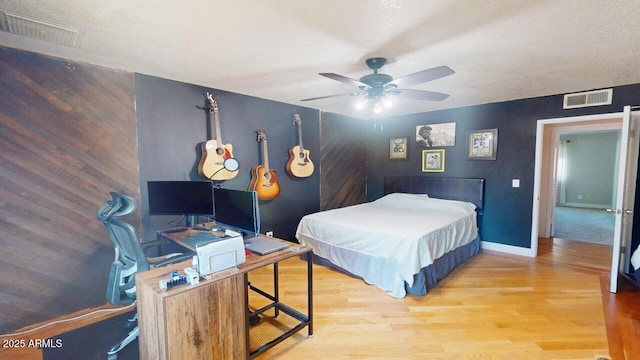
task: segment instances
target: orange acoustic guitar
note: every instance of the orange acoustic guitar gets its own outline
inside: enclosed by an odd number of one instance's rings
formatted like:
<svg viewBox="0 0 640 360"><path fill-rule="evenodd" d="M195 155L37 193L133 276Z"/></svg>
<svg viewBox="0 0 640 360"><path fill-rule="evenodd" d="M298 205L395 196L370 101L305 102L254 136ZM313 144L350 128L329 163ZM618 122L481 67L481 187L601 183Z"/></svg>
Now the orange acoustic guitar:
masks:
<svg viewBox="0 0 640 360"><path fill-rule="evenodd" d="M263 165L258 165L253 167L251 173L252 178L249 187L249 191L256 191L259 199L264 200L269 200L278 196L280 192L280 186L277 179L275 170L271 170L270 171L268 161L267 138L265 130L259 130L257 140L262 143Z"/></svg>
<svg viewBox="0 0 640 360"><path fill-rule="evenodd" d="M215 129L216 138L209 136L209 140L201 144L202 150L202 156L198 168L199 174L204 177L210 180L228 180L233 178L238 174L237 167L237 163L233 157L232 151L233 147L231 144L223 144L220 126L218 103L210 93L206 93L207 100L204 108L209 111L213 118ZM233 166L225 166L225 162L229 163L233 163Z"/></svg>
<svg viewBox="0 0 640 360"><path fill-rule="evenodd" d="M314 171L314 165L310 159L310 154L309 150L305 150L303 146L302 133L301 125L302 121L299 114L294 114L294 125L297 125L298 129L298 145L294 146L289 149L289 159L286 165L286 171L291 175L300 178L310 177Z"/></svg>

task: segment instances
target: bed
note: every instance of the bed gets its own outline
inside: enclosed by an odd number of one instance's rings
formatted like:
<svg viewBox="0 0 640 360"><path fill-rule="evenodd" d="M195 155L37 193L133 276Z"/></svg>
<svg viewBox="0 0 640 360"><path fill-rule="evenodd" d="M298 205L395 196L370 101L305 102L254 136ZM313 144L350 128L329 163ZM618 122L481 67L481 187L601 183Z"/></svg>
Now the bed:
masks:
<svg viewBox="0 0 640 360"><path fill-rule="evenodd" d="M481 222L484 203L484 179L432 177L384 177L384 196L372 202L310 214L303 217L297 227L296 237L301 244L312 247L316 262L334 267L350 275L358 277L369 283L377 286L393 297L400 298L407 294L424 295L459 264L474 256L480 249L480 231L478 226Z"/></svg>

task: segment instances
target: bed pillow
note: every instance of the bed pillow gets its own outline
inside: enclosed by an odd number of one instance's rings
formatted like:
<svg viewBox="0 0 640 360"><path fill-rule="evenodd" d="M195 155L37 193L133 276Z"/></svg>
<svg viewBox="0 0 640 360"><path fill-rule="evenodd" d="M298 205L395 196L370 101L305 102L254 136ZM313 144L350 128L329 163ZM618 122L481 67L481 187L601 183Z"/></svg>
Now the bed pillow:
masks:
<svg viewBox="0 0 640 360"><path fill-rule="evenodd" d="M430 202L432 206L438 206L443 208L452 209L456 209L461 210L466 212L469 211L475 211L476 205L470 202L455 200L450 200L435 198L431 198L427 201Z"/></svg>
<svg viewBox="0 0 640 360"><path fill-rule="evenodd" d="M434 206L439 206L451 209L459 209L466 212L471 211L475 211L476 207L475 205L469 202L453 200L448 200L433 198L431 198L426 194L392 193L376 200L373 202L384 206L408 208L418 210L424 208L431 208Z"/></svg>
<svg viewBox="0 0 640 360"><path fill-rule="evenodd" d="M383 205L390 206L410 206L418 204L428 200L429 196L426 194L395 193L394 193L392 193L379 198L373 202Z"/></svg>

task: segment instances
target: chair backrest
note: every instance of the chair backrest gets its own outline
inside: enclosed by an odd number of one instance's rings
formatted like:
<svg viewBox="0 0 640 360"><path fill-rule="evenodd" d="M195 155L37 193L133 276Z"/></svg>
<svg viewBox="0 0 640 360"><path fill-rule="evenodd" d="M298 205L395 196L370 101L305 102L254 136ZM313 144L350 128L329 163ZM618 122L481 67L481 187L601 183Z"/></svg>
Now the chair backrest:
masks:
<svg viewBox="0 0 640 360"><path fill-rule="evenodd" d="M110 192L112 199L106 201L97 212L96 218L103 223L115 250L115 258L110 271L109 281L107 285L107 300L114 304L120 304L131 303L135 297L135 273L149 270L150 266L141 246L134 227L129 223L117 218L133 213L136 208L136 200L129 196L116 192Z"/></svg>

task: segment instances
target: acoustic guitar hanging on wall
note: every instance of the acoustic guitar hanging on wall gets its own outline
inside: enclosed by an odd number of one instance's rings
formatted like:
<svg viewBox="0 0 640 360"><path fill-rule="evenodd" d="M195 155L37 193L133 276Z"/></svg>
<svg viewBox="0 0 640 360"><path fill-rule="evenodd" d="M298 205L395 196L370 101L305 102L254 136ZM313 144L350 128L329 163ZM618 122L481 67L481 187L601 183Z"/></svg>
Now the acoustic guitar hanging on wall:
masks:
<svg viewBox="0 0 640 360"><path fill-rule="evenodd" d="M207 92L205 105L204 109L207 110L213 119L216 137L208 136L209 140L201 144L202 152L202 156L198 168L199 174L205 178L211 180L228 180L234 178L238 173L238 163L234 157L232 152L233 148L232 144L224 144L222 140L219 115L219 110L217 101Z"/></svg>
<svg viewBox="0 0 640 360"><path fill-rule="evenodd" d="M294 146L289 149L289 159L286 165L286 169L287 173L295 177L304 178L311 176L314 171L314 165L310 158L310 151L303 148L302 129L302 121L299 114L294 114L294 125L297 125L298 131L298 145Z"/></svg>
<svg viewBox="0 0 640 360"><path fill-rule="evenodd" d="M263 163L252 168L251 174L252 178L249 187L249 191L256 191L259 199L262 200L269 200L278 196L280 192L280 186L277 179L275 170L269 169L267 138L265 130L259 130L257 138L258 142L261 142L262 148Z"/></svg>

